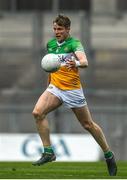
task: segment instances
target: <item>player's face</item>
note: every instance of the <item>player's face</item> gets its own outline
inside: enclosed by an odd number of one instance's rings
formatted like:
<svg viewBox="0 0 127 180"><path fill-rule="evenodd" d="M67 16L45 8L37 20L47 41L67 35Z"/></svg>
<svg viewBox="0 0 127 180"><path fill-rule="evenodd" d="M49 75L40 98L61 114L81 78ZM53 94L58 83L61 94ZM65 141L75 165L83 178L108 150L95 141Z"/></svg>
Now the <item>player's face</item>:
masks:
<svg viewBox="0 0 127 180"><path fill-rule="evenodd" d="M56 38L57 38L58 42L63 42L67 37L68 39L70 28L65 28L64 26L60 26L56 23L54 23L53 26L54 33Z"/></svg>

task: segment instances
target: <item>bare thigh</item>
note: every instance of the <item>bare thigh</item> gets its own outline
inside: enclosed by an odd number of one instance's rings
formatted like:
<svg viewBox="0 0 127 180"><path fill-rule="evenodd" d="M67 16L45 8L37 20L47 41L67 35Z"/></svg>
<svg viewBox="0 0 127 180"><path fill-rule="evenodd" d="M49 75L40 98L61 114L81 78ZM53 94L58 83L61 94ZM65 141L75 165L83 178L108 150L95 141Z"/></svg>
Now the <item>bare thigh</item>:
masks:
<svg viewBox="0 0 127 180"><path fill-rule="evenodd" d="M77 108L72 108L72 110L81 124L84 126L86 123L86 125L92 122L93 122L89 109L87 105L85 105L85 106Z"/></svg>
<svg viewBox="0 0 127 180"><path fill-rule="evenodd" d="M45 115L50 112L52 111L61 105L62 103L59 98L54 95L51 93L47 91L44 91L44 92L39 98L37 102L33 111L34 112L40 115L45 114Z"/></svg>

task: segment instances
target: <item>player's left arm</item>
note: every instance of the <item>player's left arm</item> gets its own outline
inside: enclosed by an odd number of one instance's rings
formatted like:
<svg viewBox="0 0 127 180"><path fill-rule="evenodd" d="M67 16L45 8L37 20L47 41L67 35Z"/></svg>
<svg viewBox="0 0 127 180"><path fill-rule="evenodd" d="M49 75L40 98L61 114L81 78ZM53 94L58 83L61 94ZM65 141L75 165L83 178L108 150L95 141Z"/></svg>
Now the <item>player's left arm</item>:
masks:
<svg viewBox="0 0 127 180"><path fill-rule="evenodd" d="M85 53L81 51L76 51L75 54L76 57L75 64L76 67L80 67L83 68L88 66L88 61Z"/></svg>
<svg viewBox="0 0 127 180"><path fill-rule="evenodd" d="M82 51L77 51L73 54L75 54L75 56L72 60L71 58L69 61L68 60L66 64L68 69L74 68L77 67L84 68L88 66L88 61L86 56L84 52Z"/></svg>
<svg viewBox="0 0 127 180"><path fill-rule="evenodd" d="M88 66L88 61L83 47L80 41L79 40L75 40L72 44L72 50L74 54L75 58L70 60L68 63L68 67L71 68L79 67L84 68Z"/></svg>

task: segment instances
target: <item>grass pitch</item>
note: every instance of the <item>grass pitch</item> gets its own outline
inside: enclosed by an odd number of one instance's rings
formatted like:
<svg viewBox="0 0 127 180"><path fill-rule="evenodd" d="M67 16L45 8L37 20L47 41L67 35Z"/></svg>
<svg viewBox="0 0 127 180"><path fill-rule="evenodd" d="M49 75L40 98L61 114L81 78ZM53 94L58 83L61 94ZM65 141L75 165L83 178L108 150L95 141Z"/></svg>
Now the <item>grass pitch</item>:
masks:
<svg viewBox="0 0 127 180"><path fill-rule="evenodd" d="M127 162L119 162L117 163L118 167L118 172L117 176L113 177L109 176L107 172L107 168L105 162L54 162L46 164L42 166L32 166L30 162L0 162L0 179L127 179Z"/></svg>

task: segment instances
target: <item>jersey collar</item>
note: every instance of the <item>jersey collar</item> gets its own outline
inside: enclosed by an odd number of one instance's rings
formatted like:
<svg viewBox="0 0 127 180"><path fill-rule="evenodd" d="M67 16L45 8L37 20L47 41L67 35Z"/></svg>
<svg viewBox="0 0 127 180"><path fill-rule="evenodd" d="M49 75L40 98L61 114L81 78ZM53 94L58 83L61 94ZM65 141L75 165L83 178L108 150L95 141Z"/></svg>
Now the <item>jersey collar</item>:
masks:
<svg viewBox="0 0 127 180"><path fill-rule="evenodd" d="M71 38L70 35L67 39L60 43L57 41L57 45L60 46L61 46Z"/></svg>
<svg viewBox="0 0 127 180"><path fill-rule="evenodd" d="M57 40L57 45L60 46L61 46L66 42L64 41L61 43L60 44Z"/></svg>

